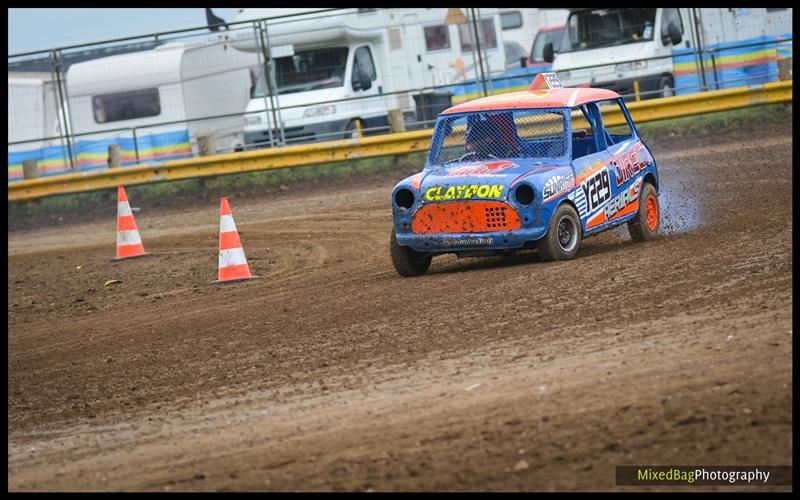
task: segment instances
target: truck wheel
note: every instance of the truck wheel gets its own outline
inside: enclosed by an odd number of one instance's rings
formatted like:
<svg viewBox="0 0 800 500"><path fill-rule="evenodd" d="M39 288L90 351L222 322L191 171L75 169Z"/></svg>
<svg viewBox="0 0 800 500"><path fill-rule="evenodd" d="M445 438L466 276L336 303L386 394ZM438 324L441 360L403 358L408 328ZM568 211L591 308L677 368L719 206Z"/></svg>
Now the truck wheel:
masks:
<svg viewBox="0 0 800 500"><path fill-rule="evenodd" d="M654 239L657 235L660 225L660 206L654 185L646 182L643 186L639 201L639 208L635 217L628 223L628 227L631 237L635 241L648 241Z"/></svg>
<svg viewBox="0 0 800 500"><path fill-rule="evenodd" d="M675 95L674 90L674 85L671 77L665 76L661 78L659 83L660 97L671 97Z"/></svg>
<svg viewBox="0 0 800 500"><path fill-rule="evenodd" d="M355 125L355 120L350 120L347 125L345 129L344 138L345 140L350 139L357 139L357 131Z"/></svg>
<svg viewBox="0 0 800 500"><path fill-rule="evenodd" d="M562 260L568 260L573 258L579 250L582 234L579 216L571 205L565 203L560 205L551 218L546 235L537 243L537 249L541 259L545 261Z"/></svg>
<svg viewBox="0 0 800 500"><path fill-rule="evenodd" d="M432 257L428 254L418 252L408 247L401 246L397 243L396 234L393 228L391 235L390 246L390 254L392 262L396 270L401 276L408 277L419 276L425 274L431 263Z"/></svg>

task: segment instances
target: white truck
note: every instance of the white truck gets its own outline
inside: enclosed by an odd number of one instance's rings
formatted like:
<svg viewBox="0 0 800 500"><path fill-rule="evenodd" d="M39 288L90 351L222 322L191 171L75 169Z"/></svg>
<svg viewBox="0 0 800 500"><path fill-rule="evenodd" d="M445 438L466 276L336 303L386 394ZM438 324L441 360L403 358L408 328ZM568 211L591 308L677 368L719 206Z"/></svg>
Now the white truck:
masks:
<svg viewBox="0 0 800 500"><path fill-rule="evenodd" d="M545 50L545 59L553 63L552 71L557 72L564 86L588 86L612 89L623 95L632 95L637 81L641 97L667 97L676 94L676 79L690 75L692 79L689 83L679 84L677 90L697 89L699 58L695 64L692 50L698 46L713 50L703 60L708 89L717 87L727 79L738 79L737 85L746 85L748 78L736 76L735 72L753 72L759 74L750 78L750 84L769 80L772 69L763 65L776 46L770 45L724 50L736 43L751 43L791 31L791 9L747 9L627 8L599 9L570 9L558 56L553 59L552 51Z"/></svg>
<svg viewBox="0 0 800 500"><path fill-rule="evenodd" d="M68 98L73 134L89 134L76 137L75 153L82 168L105 164L107 143L119 142L124 163L187 157L197 152L197 138L204 135L214 135L218 151L229 151L243 146L241 115L247 104L252 83L252 72L258 65L256 57L236 51L223 41L198 43L170 42L151 50L100 58L71 65L66 76ZM191 120L228 114L236 116L211 120ZM138 158L134 158L134 148L138 150Z"/></svg>
<svg viewBox="0 0 800 500"><path fill-rule="evenodd" d="M242 51L257 52L267 45L273 81L267 81L262 70L247 109L244 128L246 145L257 147L274 144L332 140L353 137L357 119L365 133L387 131L389 110L400 109L407 122L432 122L440 111L450 105L450 97L447 93L431 91L431 87L458 83L474 76L465 72L467 65L473 63L472 45L473 23L445 23L450 9L443 8L385 9L353 9L322 13L307 12L310 9L241 9L234 22L268 18L263 46L251 30L231 31L232 45ZM477 24L486 74L504 68L505 63L498 9L479 9ZM276 17L291 13L304 15L283 18ZM461 12L464 21L469 13Z"/></svg>

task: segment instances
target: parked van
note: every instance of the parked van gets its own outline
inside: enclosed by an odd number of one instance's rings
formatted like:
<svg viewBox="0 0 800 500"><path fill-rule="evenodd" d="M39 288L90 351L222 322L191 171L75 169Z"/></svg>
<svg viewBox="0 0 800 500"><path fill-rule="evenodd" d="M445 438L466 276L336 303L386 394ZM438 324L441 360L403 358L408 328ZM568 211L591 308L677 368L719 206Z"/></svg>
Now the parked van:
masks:
<svg viewBox="0 0 800 500"><path fill-rule="evenodd" d="M189 157L197 152L197 138L204 135L215 135L217 150L226 151L242 147L244 141L241 118L248 101L251 84L251 67L257 67L257 60L232 48L224 42L190 44L168 43L151 50L108 57L74 64L69 68L66 77L73 134L96 133L77 137L74 149L80 169L105 167L108 144L120 144L122 164ZM229 118L195 121L190 120L227 114L240 114Z"/></svg>
<svg viewBox="0 0 800 500"><path fill-rule="evenodd" d="M701 9L679 8L630 8L596 9L571 9L561 41L558 57L554 57L555 44L546 45L544 51L545 60L553 63L552 70L557 72L565 87L586 86L606 88L628 96L633 94L636 81L642 97L665 97L699 90L703 84L710 89L723 87L725 80L738 80L734 86L777 80L777 53L775 44L742 48L730 48L735 45L773 40L780 33L791 32L791 9ZM711 51L702 58L703 72L700 67L701 61L693 52L698 46Z"/></svg>
<svg viewBox="0 0 800 500"><path fill-rule="evenodd" d="M301 16L273 19L279 15L286 15L290 9L241 9L235 21L269 18L264 39L268 47L272 79L268 80L262 70L247 108L248 114L244 125L246 145L253 146L341 139L354 136L357 120L366 133L388 131L388 110L399 109L408 122L433 121L440 111L452 105L451 94L430 88L459 82L470 76L464 73L467 62L472 62L472 24L446 24L447 8L418 9L349 9L321 14L296 9ZM505 68L505 59L497 9L480 9L479 30L484 64L490 71ZM233 46L240 50L251 52L261 51L261 45L250 29L231 33Z"/></svg>

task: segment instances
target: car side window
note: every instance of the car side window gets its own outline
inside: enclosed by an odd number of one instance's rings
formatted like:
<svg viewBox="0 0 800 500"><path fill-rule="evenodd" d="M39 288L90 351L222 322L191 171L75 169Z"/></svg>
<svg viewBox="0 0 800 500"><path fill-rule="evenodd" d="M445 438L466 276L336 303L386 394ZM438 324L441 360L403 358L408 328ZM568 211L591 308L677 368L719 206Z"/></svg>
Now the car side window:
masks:
<svg viewBox="0 0 800 500"><path fill-rule="evenodd" d="M606 134L607 147L629 140L634 136L630 124L627 120L623 111L622 104L619 99L602 101L598 103Z"/></svg>
<svg viewBox="0 0 800 500"><path fill-rule="evenodd" d="M662 40L669 40L669 24L674 23L682 35L684 33L684 29L680 12L678 8L664 8L662 17L661 34Z"/></svg>
<svg viewBox="0 0 800 500"><path fill-rule="evenodd" d="M352 83L356 84L359 80L358 75L358 70L362 70L367 73L372 81L376 80L377 76L370 49L366 46L362 46L357 49L355 53L355 58L353 67L354 69L352 76Z"/></svg>

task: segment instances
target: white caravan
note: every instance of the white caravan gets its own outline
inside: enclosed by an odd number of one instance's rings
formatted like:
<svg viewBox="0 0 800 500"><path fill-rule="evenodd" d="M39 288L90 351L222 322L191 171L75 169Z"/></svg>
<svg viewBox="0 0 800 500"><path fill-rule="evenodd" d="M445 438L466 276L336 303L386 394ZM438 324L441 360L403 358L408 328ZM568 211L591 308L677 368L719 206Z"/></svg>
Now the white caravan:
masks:
<svg viewBox="0 0 800 500"><path fill-rule="evenodd" d="M247 144L257 146L281 143L280 130L276 123L283 124L284 139L287 143L342 139L353 136L356 120L360 121L364 130L374 132L387 130L389 110L400 109L408 121L434 120L438 112L450 105L450 97L445 91L432 92L431 87L460 83L476 76L465 72L467 65L474 63L470 45L473 24L446 24L447 8L417 9L344 9L323 13L313 13L306 9L241 9L235 21L269 19L264 39L272 60L274 79L268 82L262 70L247 110L244 137ZM484 64L487 74L504 68L503 44L497 9L476 9ZM258 52L261 48L251 30L231 31L233 46L244 51ZM276 16L300 13L304 15L284 18Z"/></svg>
<svg viewBox="0 0 800 500"><path fill-rule="evenodd" d="M58 140L52 141L41 141L36 139L55 137L59 135L61 117L58 113L58 99L54 83L49 72L8 72L8 142L34 141L8 147L15 150L25 150L60 144Z"/></svg>
<svg viewBox="0 0 800 500"><path fill-rule="evenodd" d="M73 134L96 133L89 136L79 136L77 149L86 159L79 163L92 163L91 158L103 154L103 143L111 139L126 139L121 146L123 159L130 159L134 127L140 161L190 156L196 152L197 136L215 135L217 149L223 151L243 147L241 116L247 104L252 83L251 68L257 67L257 58L233 49L226 42L192 43L168 43L151 50L107 57L74 64L69 68L66 78ZM227 114L240 115L212 120L190 120Z"/></svg>
<svg viewBox="0 0 800 500"><path fill-rule="evenodd" d="M677 73L698 75L690 50L699 45L707 48L738 41L744 43L791 32L791 9L747 9L631 8L597 9L570 9L559 52L553 62L552 70L557 72L564 86L587 85L615 90L622 95L634 94L634 81L638 82L639 90L643 97L667 97L675 94L677 75L675 65L680 64L686 66ZM764 50L775 49L775 44L718 53L713 63L720 75L728 76L746 66L763 71ZM704 61L706 72L711 71L712 60ZM649 59L645 61L627 62L640 59ZM578 69L587 66L597 66L592 68Z"/></svg>

